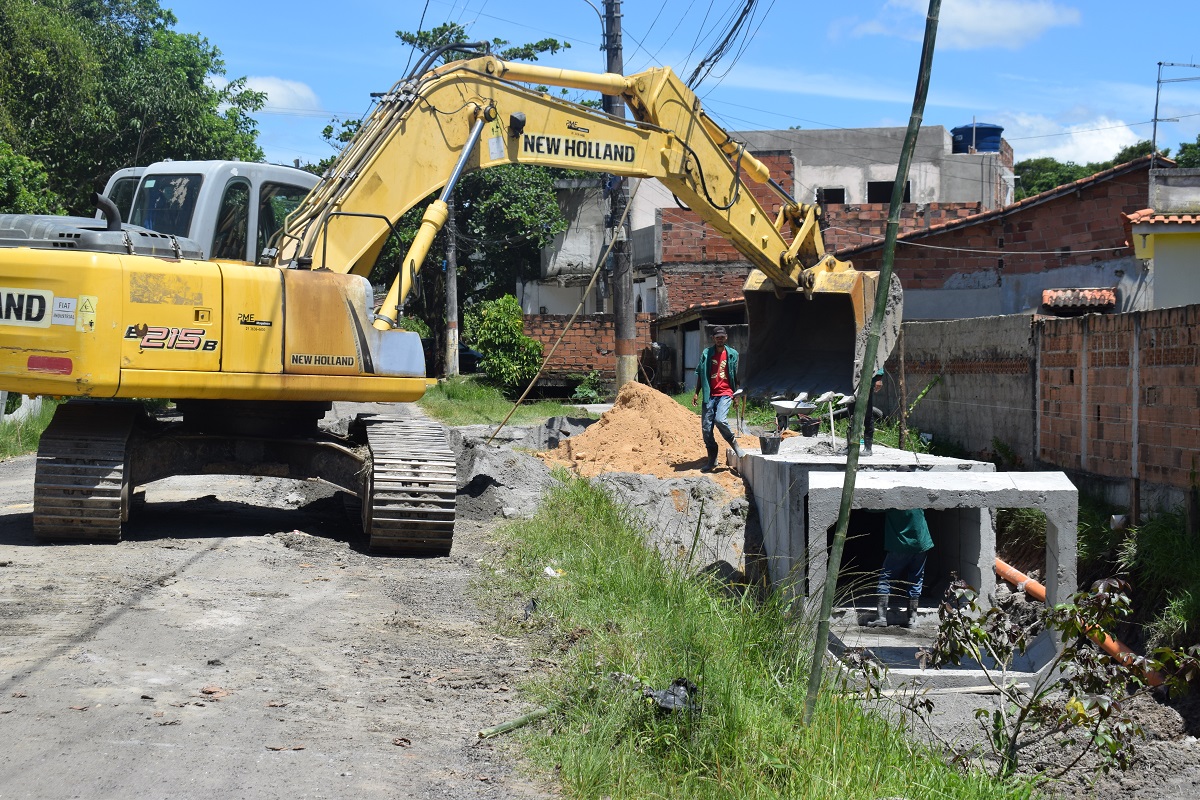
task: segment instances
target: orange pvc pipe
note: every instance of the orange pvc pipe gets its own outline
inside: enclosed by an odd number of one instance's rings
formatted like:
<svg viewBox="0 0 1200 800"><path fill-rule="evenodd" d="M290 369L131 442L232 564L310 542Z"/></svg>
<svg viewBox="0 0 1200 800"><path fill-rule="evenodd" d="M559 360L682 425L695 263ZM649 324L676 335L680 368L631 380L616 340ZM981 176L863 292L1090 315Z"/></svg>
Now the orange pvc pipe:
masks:
<svg viewBox="0 0 1200 800"><path fill-rule="evenodd" d="M997 557L995 561L995 570L998 576L1026 592L1027 595L1040 602L1046 602L1046 591L1044 585L1032 579ZM1107 653L1128 667L1136 654L1122 643L1098 629L1088 630L1088 635ZM1161 686L1165 681L1157 671L1150 670L1144 676L1151 686Z"/></svg>

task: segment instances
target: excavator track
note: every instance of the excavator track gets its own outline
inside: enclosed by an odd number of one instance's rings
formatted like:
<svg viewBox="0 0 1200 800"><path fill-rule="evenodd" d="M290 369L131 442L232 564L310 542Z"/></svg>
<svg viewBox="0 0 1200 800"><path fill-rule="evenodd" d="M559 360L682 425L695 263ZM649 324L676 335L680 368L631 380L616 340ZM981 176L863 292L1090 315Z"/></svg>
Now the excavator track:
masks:
<svg viewBox="0 0 1200 800"><path fill-rule="evenodd" d="M367 494L368 502L363 504L363 524L371 551L399 555L425 555L444 556L450 553L454 527L457 483L456 462L442 425L425 420L373 416L363 418L372 459L372 469Z"/></svg>
<svg viewBox="0 0 1200 800"><path fill-rule="evenodd" d="M51 423L41 437L35 467L33 526L36 537L42 541L63 541L116 542L121 539L123 523L128 519L129 488L127 462L127 445L140 409L129 404L73 402L59 407Z"/></svg>

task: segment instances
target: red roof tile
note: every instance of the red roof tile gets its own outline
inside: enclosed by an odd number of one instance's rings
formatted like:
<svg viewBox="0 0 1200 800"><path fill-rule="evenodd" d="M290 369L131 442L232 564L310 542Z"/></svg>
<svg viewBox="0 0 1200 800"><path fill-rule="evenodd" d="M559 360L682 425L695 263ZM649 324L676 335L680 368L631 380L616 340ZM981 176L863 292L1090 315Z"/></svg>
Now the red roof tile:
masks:
<svg viewBox="0 0 1200 800"><path fill-rule="evenodd" d="M1116 304L1116 298L1115 289L1107 288L1082 288L1078 289L1054 289L1044 290L1042 294L1042 302L1044 306L1051 308L1113 308Z"/></svg>
<svg viewBox="0 0 1200 800"><path fill-rule="evenodd" d="M1130 223L1135 224L1185 224L1200 225L1200 214L1182 214L1158 213L1153 208L1148 208L1126 215Z"/></svg>

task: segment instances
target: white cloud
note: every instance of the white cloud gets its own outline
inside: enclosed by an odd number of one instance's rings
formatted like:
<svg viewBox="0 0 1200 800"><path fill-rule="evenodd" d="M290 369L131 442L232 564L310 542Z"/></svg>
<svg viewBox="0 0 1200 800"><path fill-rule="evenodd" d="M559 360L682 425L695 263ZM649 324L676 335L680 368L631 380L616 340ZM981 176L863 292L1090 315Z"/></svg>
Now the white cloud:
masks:
<svg viewBox="0 0 1200 800"><path fill-rule="evenodd" d="M301 82L268 76L249 76L247 80L247 88L267 94L266 110L287 111L320 111L321 104L315 92L307 85Z"/></svg>
<svg viewBox="0 0 1200 800"><path fill-rule="evenodd" d="M1015 161L1044 157L1051 157L1063 162L1069 161L1079 164L1111 160L1121 149L1149 137L1136 133L1125 121L1102 116L1076 124L1064 125L1044 116L1018 114L998 116L997 123L1005 126L1004 137L1013 146Z"/></svg>
<svg viewBox="0 0 1200 800"><path fill-rule="evenodd" d="M740 62L721 82L722 88L740 88L875 102L899 103L912 102L912 88L887 85L883 82L872 79L859 80L844 75L811 73L807 74L773 68L759 67Z"/></svg>
<svg viewBox="0 0 1200 800"><path fill-rule="evenodd" d="M1010 49L1018 49L1035 40L1052 27L1080 24L1081 14L1078 9L1050 0L946 0L939 16L937 46L948 49L972 50L996 47ZM887 35L919 40L923 35L927 0L888 0L878 16L855 26L852 31L860 35Z"/></svg>

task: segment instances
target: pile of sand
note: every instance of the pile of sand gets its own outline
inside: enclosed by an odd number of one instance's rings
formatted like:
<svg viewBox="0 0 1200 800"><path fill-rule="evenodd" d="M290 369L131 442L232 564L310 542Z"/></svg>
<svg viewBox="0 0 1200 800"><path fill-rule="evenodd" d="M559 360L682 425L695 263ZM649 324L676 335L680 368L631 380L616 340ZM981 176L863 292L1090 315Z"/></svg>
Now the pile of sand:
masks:
<svg viewBox="0 0 1200 800"><path fill-rule="evenodd" d="M585 431L570 438L554 449L539 454L545 461L566 464L582 475L591 477L610 472L633 472L665 478L697 475L708 459L702 438L699 416L680 405L670 397L645 385L632 382L622 388L611 409ZM717 440L721 448L718 470L708 475L730 494L739 495L744 492L741 478L724 466L727 445L717 433ZM743 448L758 448L758 439L753 436L739 436L738 441Z"/></svg>

